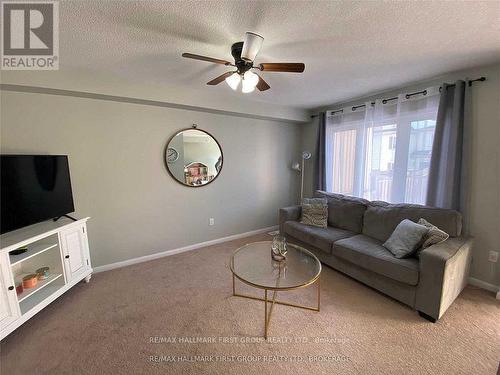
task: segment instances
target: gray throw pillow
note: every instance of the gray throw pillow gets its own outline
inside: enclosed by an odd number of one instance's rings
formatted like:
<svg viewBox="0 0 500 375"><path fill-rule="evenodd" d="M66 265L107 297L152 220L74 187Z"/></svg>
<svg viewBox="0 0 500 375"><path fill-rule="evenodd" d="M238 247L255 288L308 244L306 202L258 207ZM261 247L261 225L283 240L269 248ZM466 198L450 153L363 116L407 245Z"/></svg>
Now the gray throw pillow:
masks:
<svg viewBox="0 0 500 375"><path fill-rule="evenodd" d="M419 224L407 219L400 222L393 232L390 237L383 245L386 248L397 258L403 258L412 255L420 246L424 237L428 233L428 228L423 225Z"/></svg>
<svg viewBox="0 0 500 375"><path fill-rule="evenodd" d="M427 234L424 236L422 246L418 249L418 253L426 248L439 243L443 242L449 238L449 234L440 229L434 225L425 220L426 219L421 218L417 223L425 226L428 230Z"/></svg>
<svg viewBox="0 0 500 375"><path fill-rule="evenodd" d="M327 199L321 198L305 198L302 203L301 210L302 214L300 222L304 224L309 225L326 228L327 226L328 212Z"/></svg>

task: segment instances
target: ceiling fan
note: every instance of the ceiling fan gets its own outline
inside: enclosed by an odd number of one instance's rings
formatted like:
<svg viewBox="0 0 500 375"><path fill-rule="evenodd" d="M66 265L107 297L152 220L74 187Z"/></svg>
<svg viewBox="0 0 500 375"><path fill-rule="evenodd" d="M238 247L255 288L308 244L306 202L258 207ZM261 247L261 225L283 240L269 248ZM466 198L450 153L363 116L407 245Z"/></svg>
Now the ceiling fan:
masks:
<svg viewBox="0 0 500 375"><path fill-rule="evenodd" d="M250 32L246 32L244 42L238 42L233 44L231 48L231 53L234 59L234 63L224 60L188 53L183 53L182 57L205 61L228 66L236 67L236 70L225 73L208 82L207 85L216 85L225 80L228 85L236 91L241 81L242 85L242 93L248 93L253 91L256 87L260 91L268 90L270 87L261 76L252 71L252 69L268 72L281 72L302 73L305 69L304 63L265 63L255 64L254 61L262 45L264 38L257 34Z"/></svg>

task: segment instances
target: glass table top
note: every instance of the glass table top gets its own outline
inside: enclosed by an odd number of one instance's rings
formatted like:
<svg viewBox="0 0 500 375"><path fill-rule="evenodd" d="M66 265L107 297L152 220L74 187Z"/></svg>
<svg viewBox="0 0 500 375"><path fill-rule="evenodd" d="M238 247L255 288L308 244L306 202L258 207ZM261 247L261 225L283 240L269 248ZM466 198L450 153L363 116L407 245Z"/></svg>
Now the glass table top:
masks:
<svg viewBox="0 0 500 375"><path fill-rule="evenodd" d="M274 261L271 256L271 241L264 241L260 242L256 242L245 245L236 250L231 257L230 264L231 270L235 276L244 282L256 287L264 289L281 290L293 289L312 284L319 277L321 270L321 263L311 252L299 246L293 244L287 243L287 247L288 251L285 260L280 262Z"/></svg>

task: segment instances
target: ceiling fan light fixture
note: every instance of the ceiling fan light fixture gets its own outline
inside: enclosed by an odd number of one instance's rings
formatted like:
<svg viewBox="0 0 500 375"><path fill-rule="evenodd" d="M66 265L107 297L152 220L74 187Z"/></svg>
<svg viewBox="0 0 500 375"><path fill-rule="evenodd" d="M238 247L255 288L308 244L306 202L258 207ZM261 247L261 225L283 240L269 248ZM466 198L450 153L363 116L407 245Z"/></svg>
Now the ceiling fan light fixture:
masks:
<svg viewBox="0 0 500 375"><path fill-rule="evenodd" d="M222 74L207 82L207 85L212 86L218 85L225 81L234 91L238 90L241 83L243 93L249 93L257 89L261 92L269 90L270 86L263 78L260 73L257 74L249 71L252 69L256 69L262 72L274 72L303 73L305 69L305 63L283 63L277 62L256 64L255 60L262 46L264 39L262 36L252 32L246 32L244 40L232 44L231 49L231 54L235 63L229 61L190 53L182 53L182 57L227 66L235 67L236 69Z"/></svg>
<svg viewBox="0 0 500 375"><path fill-rule="evenodd" d="M242 86L242 93L250 93L254 91L255 90L255 86L251 86L253 85L247 83L247 85L244 80Z"/></svg>
<svg viewBox="0 0 500 375"><path fill-rule="evenodd" d="M246 32L243 46L241 54L241 58L246 61L250 62L254 61L263 43L264 39L263 37L255 33L251 32Z"/></svg>
<svg viewBox="0 0 500 375"><path fill-rule="evenodd" d="M246 71L243 76L242 87L242 92L244 93L248 93L253 92L255 88L259 81L259 77L254 73L250 71Z"/></svg>
<svg viewBox="0 0 500 375"><path fill-rule="evenodd" d="M238 90L237 89L241 80L241 78L239 74L235 72L236 73L234 73L225 79L226 83L234 90Z"/></svg>

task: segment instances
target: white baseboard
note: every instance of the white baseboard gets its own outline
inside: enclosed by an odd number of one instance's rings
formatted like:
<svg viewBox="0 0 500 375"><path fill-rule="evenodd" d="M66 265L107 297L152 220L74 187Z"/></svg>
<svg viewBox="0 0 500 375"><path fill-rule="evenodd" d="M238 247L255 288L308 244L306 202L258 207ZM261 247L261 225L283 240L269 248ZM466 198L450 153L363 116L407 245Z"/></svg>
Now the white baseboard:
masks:
<svg viewBox="0 0 500 375"><path fill-rule="evenodd" d="M499 299L500 288L499 287L481 280L475 278L469 277L469 284L489 291L497 293L496 298Z"/></svg>
<svg viewBox="0 0 500 375"><path fill-rule="evenodd" d="M279 226L273 226L233 235L216 239L195 244L175 249L173 249L131 259L92 268L96 274L97 273L106 271L127 266L152 260L185 252L221 243L253 235L260 234L276 230Z"/></svg>

